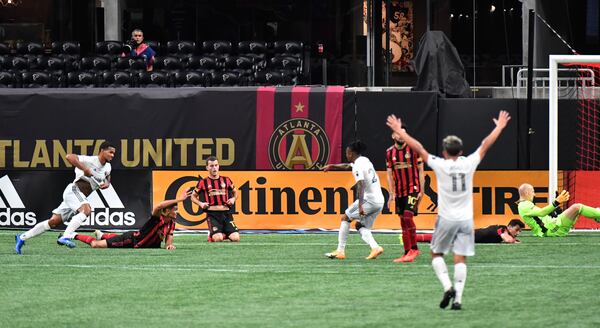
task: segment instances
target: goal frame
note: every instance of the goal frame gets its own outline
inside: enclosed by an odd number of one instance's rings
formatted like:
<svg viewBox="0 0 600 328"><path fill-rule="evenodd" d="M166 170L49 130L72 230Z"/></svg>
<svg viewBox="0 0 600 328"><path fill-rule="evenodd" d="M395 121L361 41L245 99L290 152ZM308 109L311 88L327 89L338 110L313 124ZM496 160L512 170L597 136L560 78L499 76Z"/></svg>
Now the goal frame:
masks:
<svg viewBox="0 0 600 328"><path fill-rule="evenodd" d="M550 203L555 200L554 192L557 191L558 183L558 64L567 63L600 63L600 55L549 55L549 128L548 133L549 151L548 198Z"/></svg>

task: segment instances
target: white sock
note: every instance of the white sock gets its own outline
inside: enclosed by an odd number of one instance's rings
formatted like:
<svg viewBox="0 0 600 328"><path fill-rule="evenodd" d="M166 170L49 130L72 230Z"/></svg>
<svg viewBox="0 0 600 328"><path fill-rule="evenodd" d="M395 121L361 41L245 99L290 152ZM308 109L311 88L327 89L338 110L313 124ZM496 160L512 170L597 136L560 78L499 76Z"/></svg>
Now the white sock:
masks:
<svg viewBox="0 0 600 328"><path fill-rule="evenodd" d="M48 223L49 219L44 221L37 224L32 228L19 236L22 240L26 240L39 235L50 229L49 222Z"/></svg>
<svg viewBox="0 0 600 328"><path fill-rule="evenodd" d="M82 223L87 217L83 212L81 212L74 216L73 216L67 227L64 232L63 237L70 238L74 238L74 232L79 228Z"/></svg>
<svg viewBox="0 0 600 328"><path fill-rule="evenodd" d="M437 277L442 284L444 291L445 291L449 290L452 286L452 284L449 277L447 267L443 257L439 256L438 257L434 257L432 261L432 266Z"/></svg>
<svg viewBox="0 0 600 328"><path fill-rule="evenodd" d="M462 295L464 289L465 283L467 276L467 267L465 263L456 263L454 267L454 287L456 291L456 295L453 302L461 303Z"/></svg>
<svg viewBox="0 0 600 328"><path fill-rule="evenodd" d="M379 247L378 243L375 241L372 235L371 230L363 227L359 229L359 234L360 232L361 237L372 249L375 248Z"/></svg>
<svg viewBox="0 0 600 328"><path fill-rule="evenodd" d="M337 251L344 252L345 250L347 240L349 232L350 226L350 222L343 220L342 219L340 226L338 237L338 244Z"/></svg>

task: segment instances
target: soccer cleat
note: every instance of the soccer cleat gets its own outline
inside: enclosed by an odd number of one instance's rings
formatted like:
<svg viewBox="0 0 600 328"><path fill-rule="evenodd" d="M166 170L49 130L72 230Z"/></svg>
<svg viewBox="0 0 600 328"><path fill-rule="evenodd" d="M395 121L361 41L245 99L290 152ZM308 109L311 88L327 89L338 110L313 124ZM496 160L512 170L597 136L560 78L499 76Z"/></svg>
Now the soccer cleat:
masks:
<svg viewBox="0 0 600 328"><path fill-rule="evenodd" d="M15 236L15 248L16 254L22 254L21 249L25 243L25 240L21 239L21 235L17 234Z"/></svg>
<svg viewBox="0 0 600 328"><path fill-rule="evenodd" d="M382 254L384 250L382 247L378 246L378 247L371 249L370 255L365 258L366 259L368 260L375 259L380 255Z"/></svg>
<svg viewBox="0 0 600 328"><path fill-rule="evenodd" d="M406 262L413 262L416 257L420 255L420 251L417 249L411 249L406 255Z"/></svg>
<svg viewBox="0 0 600 328"><path fill-rule="evenodd" d="M440 303L440 308L445 309L449 304L452 298L453 299L455 296L455 291L453 287L452 286L449 290L445 291L442 299Z"/></svg>
<svg viewBox="0 0 600 328"><path fill-rule="evenodd" d="M325 256L331 259L336 259L343 260L346 258L345 253L345 252L335 250L337 251L329 252L331 253L326 253Z"/></svg>
<svg viewBox="0 0 600 328"><path fill-rule="evenodd" d="M66 246L69 248L75 248L76 246L74 242L69 238L61 236L57 239L57 244L61 245Z"/></svg>
<svg viewBox="0 0 600 328"><path fill-rule="evenodd" d="M93 232L96 239L96 240L100 240L102 239L102 235L103 235L102 231L98 230L94 230L94 232Z"/></svg>
<svg viewBox="0 0 600 328"><path fill-rule="evenodd" d="M455 302L454 302L451 307L451 310L461 310L462 308L461 303Z"/></svg>
<svg viewBox="0 0 600 328"><path fill-rule="evenodd" d="M409 253L405 254L400 257L393 260L394 263L400 263L410 262L414 261L408 258L408 254Z"/></svg>

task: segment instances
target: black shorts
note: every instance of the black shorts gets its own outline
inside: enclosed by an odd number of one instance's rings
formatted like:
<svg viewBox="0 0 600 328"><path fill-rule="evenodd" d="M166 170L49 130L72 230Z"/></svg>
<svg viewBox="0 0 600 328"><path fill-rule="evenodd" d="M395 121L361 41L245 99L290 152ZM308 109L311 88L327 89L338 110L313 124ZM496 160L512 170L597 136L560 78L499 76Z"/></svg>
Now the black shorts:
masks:
<svg viewBox="0 0 600 328"><path fill-rule="evenodd" d="M396 210L396 214L403 215L404 211L408 211L412 212L416 216L418 213L418 197L419 193L412 193L407 196L401 197L395 197Z"/></svg>
<svg viewBox="0 0 600 328"><path fill-rule="evenodd" d="M108 249L109 248L133 248L136 243L136 239L134 235L134 231L129 231L131 232L126 232L120 235L116 236L106 239Z"/></svg>
<svg viewBox="0 0 600 328"><path fill-rule="evenodd" d="M226 236L239 231L233 220L231 213L224 211L207 211L207 220L209 231L210 237L218 233L222 233Z"/></svg>

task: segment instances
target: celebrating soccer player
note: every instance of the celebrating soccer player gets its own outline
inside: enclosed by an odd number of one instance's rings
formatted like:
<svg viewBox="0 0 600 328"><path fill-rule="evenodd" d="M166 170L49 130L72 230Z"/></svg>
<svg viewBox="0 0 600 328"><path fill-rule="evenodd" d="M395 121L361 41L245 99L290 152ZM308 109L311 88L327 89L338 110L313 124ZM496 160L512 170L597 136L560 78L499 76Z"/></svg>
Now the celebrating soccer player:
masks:
<svg viewBox="0 0 600 328"><path fill-rule="evenodd" d="M413 262L416 257L420 254L417 244L416 235L416 226L412 216L417 215L419 203L423 195L424 176L422 160L416 152L411 148L396 134L392 134L392 138L395 142L393 146L389 147L386 152L387 177L389 189L388 208L393 211L391 204L395 201L395 209L399 216L402 230L402 237L404 249L404 254L393 261L397 263L404 262ZM401 128L406 130L405 125Z"/></svg>
<svg viewBox="0 0 600 328"><path fill-rule="evenodd" d="M74 238L88 244L93 248L160 248L162 242L165 241L165 249L170 250L177 249L173 243L173 234L175 227L175 219L177 218L178 210L177 203L182 202L190 196L193 191L183 191L177 199L167 200L160 203L153 208L151 216L139 231L131 231L121 234L117 234L103 233L97 230L95 232L96 238L89 236L80 234L76 234Z"/></svg>
<svg viewBox="0 0 600 328"><path fill-rule="evenodd" d="M209 176L199 181L192 195L192 201L207 212L207 219L209 230L209 242L221 242L228 239L233 242L241 241L238 229L231 214L231 208L234 204L237 198L237 191L231 179L220 175L219 170L219 162L215 156L211 156L207 158L207 168Z"/></svg>
<svg viewBox="0 0 600 328"><path fill-rule="evenodd" d="M435 173L437 178L438 202L438 215L436 225L431 244L432 264L434 270L444 289L443 299L440 303L440 308L446 308L450 302L454 298L451 309L459 311L462 307L462 295L467 274L466 257L474 255L473 210L473 176L476 169L481 160L500 135L510 119L509 114L505 111L500 111L498 118L494 118L495 128L482 142L479 148L473 153L467 157L462 156L463 152L462 140L455 136L448 136L443 139L443 159L429 154L420 142L410 136L402 127L401 120L394 115L388 116L387 125L404 140L413 149L417 152ZM449 277L447 267L443 257L452 247L454 254L454 287Z"/></svg>
<svg viewBox="0 0 600 328"><path fill-rule="evenodd" d="M58 244L71 248L75 247L75 243L71 240L74 236L74 232L91 213L91 207L87 198L94 190L108 188L110 184L111 163L109 163L113 158L115 154L115 147L110 143L105 141L100 146L99 152L97 156L89 156L70 154L66 156L67 161L75 167L75 180L67 186L63 193L63 201L57 208L53 210L51 218L39 223L25 233L15 236L16 243L15 248L16 253L20 254L25 241L58 226L61 222L65 222L70 220L63 235L57 241Z"/></svg>
<svg viewBox="0 0 600 328"><path fill-rule="evenodd" d="M338 245L337 250L325 254L326 257L333 259L345 259L345 249L351 221L356 221L356 230L360 233L362 240L371 247L371 253L365 258L368 260L374 259L383 253L384 249L376 242L372 235L371 230L374 222L378 214L382 211L384 203L384 198L378 176L370 160L360 154L367 148L362 142L357 141L350 144L346 149L346 158L351 163L335 164L330 164L323 167L323 171L336 170L346 170L351 168L353 176L356 182L357 198L350 207L348 207L342 216L338 239Z"/></svg>
<svg viewBox="0 0 600 328"><path fill-rule="evenodd" d="M553 203L541 208L537 207L533 202L535 195L533 185L525 183L519 187L519 195L518 208L519 214L531 229L533 235L539 237L562 236L566 236L574 225L580 215L590 218L600 223L600 210L595 208L578 203L572 205L562 213L558 214L555 211L561 204L566 202L570 199L570 194L564 190L558 195Z"/></svg>

